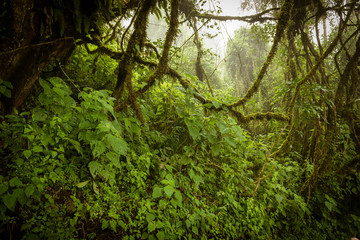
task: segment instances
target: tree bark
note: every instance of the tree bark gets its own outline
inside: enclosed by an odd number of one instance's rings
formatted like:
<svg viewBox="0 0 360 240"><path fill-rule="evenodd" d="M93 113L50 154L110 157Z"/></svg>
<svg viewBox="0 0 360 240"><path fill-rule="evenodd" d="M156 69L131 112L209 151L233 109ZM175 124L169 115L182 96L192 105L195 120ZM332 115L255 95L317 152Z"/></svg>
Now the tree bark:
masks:
<svg viewBox="0 0 360 240"><path fill-rule="evenodd" d="M46 26L42 14L37 11L37 9L46 9L46 6L36 6L34 0L11 0L2 5L6 7L2 10L5 14L0 21L3 27L0 29L2 37L0 45L0 78L11 83L13 87L10 99L2 96L1 101L3 103L4 113L7 114L12 113L14 108L18 108L25 100L34 84L38 79L43 69L52 61L63 56L66 52L71 51L75 39L71 37L60 37L60 35L55 34L52 36L48 34L52 27L51 25ZM72 22L68 25L73 25Z"/></svg>

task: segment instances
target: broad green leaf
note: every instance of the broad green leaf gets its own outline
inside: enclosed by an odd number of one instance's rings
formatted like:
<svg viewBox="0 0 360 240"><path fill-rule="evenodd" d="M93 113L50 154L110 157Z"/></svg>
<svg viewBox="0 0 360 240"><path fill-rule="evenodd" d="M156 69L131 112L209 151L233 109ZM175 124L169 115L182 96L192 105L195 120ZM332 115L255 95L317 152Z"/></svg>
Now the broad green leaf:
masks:
<svg viewBox="0 0 360 240"><path fill-rule="evenodd" d="M232 126L232 129L236 135L239 139L240 141L244 141L244 137L242 133L242 128L239 126Z"/></svg>
<svg viewBox="0 0 360 240"><path fill-rule="evenodd" d="M111 162L115 167L120 168L121 168L120 159L120 155L117 153L110 151L112 152L108 152L107 151L106 156Z"/></svg>
<svg viewBox="0 0 360 240"><path fill-rule="evenodd" d="M24 164L24 160L22 158L18 158L15 160L14 161L18 167L20 167Z"/></svg>
<svg viewBox="0 0 360 240"><path fill-rule="evenodd" d="M160 240L164 240L165 238L165 233L163 231L159 231L156 235L156 237Z"/></svg>
<svg viewBox="0 0 360 240"><path fill-rule="evenodd" d="M68 137L64 138L64 140L66 140L71 143L75 150L82 155L83 155L83 150L81 146L80 142L77 141L70 138L66 138Z"/></svg>
<svg viewBox="0 0 360 240"><path fill-rule="evenodd" d="M190 220L188 219L187 218L185 222L188 229L189 228L190 228L192 224Z"/></svg>
<svg viewBox="0 0 360 240"><path fill-rule="evenodd" d="M102 230L107 229L109 226L109 221L105 219L103 219L102 222Z"/></svg>
<svg viewBox="0 0 360 240"><path fill-rule="evenodd" d="M87 185L90 181L91 180L86 180L86 181L78 183L76 186L79 188L81 188Z"/></svg>
<svg viewBox="0 0 360 240"><path fill-rule="evenodd" d="M91 161L88 166L91 174L94 178L97 174L99 172L102 170L102 166L99 162L95 161Z"/></svg>
<svg viewBox="0 0 360 240"><path fill-rule="evenodd" d="M155 215L151 213L146 213L146 218L147 222L153 222L151 221L155 220Z"/></svg>
<svg viewBox="0 0 360 240"><path fill-rule="evenodd" d="M157 221L156 223L156 227L159 229L164 228L164 223L160 221Z"/></svg>
<svg viewBox="0 0 360 240"><path fill-rule="evenodd" d="M28 185L25 189L25 195L29 198L34 192L36 188L35 187L33 184Z"/></svg>
<svg viewBox="0 0 360 240"><path fill-rule="evenodd" d="M211 149L214 155L216 156L220 153L221 149L221 145L219 144L213 144L212 146L211 144Z"/></svg>
<svg viewBox="0 0 360 240"><path fill-rule="evenodd" d="M222 121L217 121L216 124L218 127L221 134L224 134L229 133L230 130L229 129L227 125Z"/></svg>
<svg viewBox="0 0 360 240"><path fill-rule="evenodd" d="M195 175L193 179L196 184L204 183L203 182L203 178L201 176L197 175Z"/></svg>
<svg viewBox="0 0 360 240"><path fill-rule="evenodd" d="M229 137L224 137L225 142L226 142L231 146L234 148L236 147L236 142L234 141L235 140Z"/></svg>
<svg viewBox="0 0 360 240"><path fill-rule="evenodd" d="M12 187L18 187L23 185L23 184L19 178L17 177L12 178L9 182L9 185Z"/></svg>
<svg viewBox="0 0 360 240"><path fill-rule="evenodd" d="M2 197L2 199L5 205L9 210L13 211L15 210L16 200L16 196L12 195L14 194L7 194L6 195Z"/></svg>
<svg viewBox="0 0 360 240"><path fill-rule="evenodd" d="M119 154L123 155L126 153L127 149L127 144L123 138L119 136L115 136L111 134L107 134L105 137L105 142L110 145L115 152Z"/></svg>
<svg viewBox="0 0 360 240"><path fill-rule="evenodd" d="M187 119L185 119L185 122L188 128L190 136L191 136L193 140L196 140L198 137L200 132L200 128L197 126L191 121Z"/></svg>
<svg viewBox="0 0 360 240"><path fill-rule="evenodd" d="M97 128L99 131L100 132L110 132L111 129L113 129L112 123L110 121L106 120L105 121L101 121L98 125Z"/></svg>
<svg viewBox="0 0 360 240"><path fill-rule="evenodd" d="M37 107L32 110L32 119L35 121L39 121L41 122L46 120L48 116L46 111L41 107Z"/></svg>
<svg viewBox="0 0 360 240"><path fill-rule="evenodd" d="M94 146L92 153L93 152L94 157L98 157L99 156L106 151L106 147L105 144L99 141L93 141L92 144L93 142Z"/></svg>
<svg viewBox="0 0 360 240"><path fill-rule="evenodd" d="M114 232L116 232L116 228L117 224L115 220L113 220L113 219L109 221L110 227Z"/></svg>
<svg viewBox="0 0 360 240"><path fill-rule="evenodd" d="M26 150L24 151L23 152L24 155L28 160L29 158L30 157L32 153L31 150Z"/></svg>
<svg viewBox="0 0 360 240"><path fill-rule="evenodd" d="M8 189L8 183L6 182L2 183L0 185L0 195L1 195L7 191Z"/></svg>
<svg viewBox="0 0 360 240"><path fill-rule="evenodd" d="M163 199L162 198L159 202L158 206L160 207L158 208L165 209L166 208L168 201L167 201Z"/></svg>
<svg viewBox="0 0 360 240"><path fill-rule="evenodd" d="M162 196L162 188L158 187L154 187L154 189L152 195L153 198L157 198Z"/></svg>
<svg viewBox="0 0 360 240"><path fill-rule="evenodd" d="M58 179L59 178L57 173L53 172L50 172L49 177L49 178L53 183L57 183L56 182Z"/></svg>
<svg viewBox="0 0 360 240"><path fill-rule="evenodd" d="M149 222L148 225L148 232L151 232L155 230L156 229L156 225L155 222Z"/></svg>
<svg viewBox="0 0 360 240"><path fill-rule="evenodd" d="M189 173L189 177L192 179L194 179L195 173L192 168L191 170L190 168Z"/></svg>
<svg viewBox="0 0 360 240"><path fill-rule="evenodd" d="M180 191L179 190L175 190L175 191L174 195L178 206L181 206L182 204L182 195Z"/></svg>
<svg viewBox="0 0 360 240"><path fill-rule="evenodd" d="M192 227L192 232L197 235L198 235L198 228L195 226Z"/></svg>
<svg viewBox="0 0 360 240"><path fill-rule="evenodd" d="M12 194L14 196L15 196L18 201L21 205L24 205L26 203L27 199L26 195L25 194L23 189L19 188L18 188L14 190Z"/></svg>
<svg viewBox="0 0 360 240"><path fill-rule="evenodd" d="M175 190L173 186L169 185L165 187L164 186L164 191L166 195L170 198L174 192Z"/></svg>
<svg viewBox="0 0 360 240"><path fill-rule="evenodd" d="M326 206L328 210L332 211L333 208L333 204L328 201L325 201L325 206Z"/></svg>

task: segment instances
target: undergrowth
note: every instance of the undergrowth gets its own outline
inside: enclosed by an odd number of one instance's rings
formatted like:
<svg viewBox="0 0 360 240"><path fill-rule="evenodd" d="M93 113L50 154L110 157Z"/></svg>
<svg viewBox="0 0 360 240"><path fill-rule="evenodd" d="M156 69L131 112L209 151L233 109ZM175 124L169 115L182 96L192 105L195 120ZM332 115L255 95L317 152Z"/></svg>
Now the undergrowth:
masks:
<svg viewBox="0 0 360 240"><path fill-rule="evenodd" d="M308 203L307 194L301 193L302 183L311 170L311 165L293 155L275 159L269 158L270 145L265 138L255 140L240 126L225 114L215 112L208 114L209 110L197 104L190 93L179 86L173 87L166 82L151 90L151 100L140 103L146 122L143 126L130 110L119 113L113 111L114 100L109 91L84 88L76 96L62 79L55 77L39 81L43 89L34 108L29 111L6 116L1 123L0 220L0 235L16 239L228 239L340 239L359 232L360 216L356 206L347 206L347 197L360 196L360 174L355 172L356 179L333 180L336 176L330 175L323 179L324 189L315 190ZM351 146L347 141L345 128L342 143ZM342 212L349 213L346 217L338 218Z"/></svg>

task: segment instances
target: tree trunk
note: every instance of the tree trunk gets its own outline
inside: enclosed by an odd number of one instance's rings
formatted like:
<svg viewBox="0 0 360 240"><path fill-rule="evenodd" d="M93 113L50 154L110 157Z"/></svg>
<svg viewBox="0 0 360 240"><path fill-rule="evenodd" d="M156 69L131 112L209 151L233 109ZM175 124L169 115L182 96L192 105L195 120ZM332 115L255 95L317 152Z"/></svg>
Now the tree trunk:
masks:
<svg viewBox="0 0 360 240"><path fill-rule="evenodd" d="M41 15L37 10L40 6L35 6L35 1L31 0L13 0L6 1L2 7L5 14L0 21L2 27L0 30L2 37L0 45L0 79L10 82L13 86L11 97L10 99L2 96L3 109L5 114L11 113L14 108L18 108L25 100L34 84L38 79L43 69L52 61L59 58L72 49L74 42L72 37L51 36L48 31L52 34L51 26L46 26L47 18ZM46 9L45 5L42 9Z"/></svg>

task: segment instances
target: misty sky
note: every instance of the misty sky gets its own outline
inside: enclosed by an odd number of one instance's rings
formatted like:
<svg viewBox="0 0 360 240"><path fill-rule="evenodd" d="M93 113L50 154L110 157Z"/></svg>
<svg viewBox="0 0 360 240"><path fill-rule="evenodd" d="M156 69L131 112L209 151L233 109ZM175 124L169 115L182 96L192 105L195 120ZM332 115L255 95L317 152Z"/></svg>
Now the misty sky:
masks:
<svg viewBox="0 0 360 240"><path fill-rule="evenodd" d="M224 57L225 52L226 44L230 37L234 37L234 31L238 29L242 26L248 26L248 24L244 22L240 21L224 21L220 22L221 32L217 38L210 40L205 40L207 47L211 48ZM219 5L223 12L219 15L228 16L242 16L252 14L241 9L241 0L219 0L220 4ZM209 1L207 7L210 9L214 9L213 1ZM212 30L214 31L209 33L216 33L218 30ZM206 31L210 31L207 28Z"/></svg>
<svg viewBox="0 0 360 240"><path fill-rule="evenodd" d="M234 36L234 31L238 29L242 26L250 26L246 23L241 21L222 21L224 22L217 21L220 25L220 33L218 29L208 29L204 27L199 31L202 33L209 33L213 35L218 33L218 37L211 39L204 37L205 48L210 48L216 53L223 57L225 56L226 44L230 38ZM240 16L249 15L255 13L244 12L240 7L242 0L209 0L204 6L204 8L213 10L216 9L214 4L217 1L223 12L219 15L226 16ZM148 34L150 39L154 41L159 38L165 38L165 33L168 27L164 21L158 21L156 17L152 16L150 19ZM178 37L176 41L176 45L181 45L183 42L188 40L192 33L192 29L188 31L183 31Z"/></svg>

